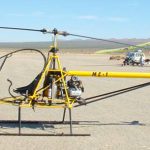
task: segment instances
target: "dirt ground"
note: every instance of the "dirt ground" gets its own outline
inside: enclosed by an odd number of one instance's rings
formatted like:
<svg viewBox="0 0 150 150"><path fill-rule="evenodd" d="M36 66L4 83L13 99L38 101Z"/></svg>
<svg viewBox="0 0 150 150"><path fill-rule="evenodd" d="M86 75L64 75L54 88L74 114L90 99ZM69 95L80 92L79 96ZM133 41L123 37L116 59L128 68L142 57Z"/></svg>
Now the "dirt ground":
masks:
<svg viewBox="0 0 150 150"><path fill-rule="evenodd" d="M150 99L149 95L150 87L148 86L140 89L112 97L84 106L77 108L73 108L72 113L72 119L75 121L91 121L90 124L83 123L79 125L73 125L73 133L89 133L92 135L88 137L48 137L50 136L43 137L35 136L37 137L29 136L0 136L0 150L17 150L21 149L24 150L28 149L33 150L50 150L48 149L56 150L60 149L69 150L150 150ZM16 54L7 61L3 69L0 73L0 98L7 96L9 96L8 89L9 84L7 81L8 78L12 80L14 88L29 84L33 79L41 70L43 66L43 60L38 54L30 53L21 54ZM109 60L109 55L73 54L61 54L60 57L63 66L67 67L67 70L104 71L120 71L124 72L128 71L133 72L150 72L150 65L145 65L144 67L134 66L121 66L123 60ZM86 91L83 93L82 97L86 98L121 89L149 81L149 79L141 79L107 78L81 77ZM63 109L35 109L35 113L32 109L24 108L22 111L22 120L62 120ZM31 125L29 126L23 126L22 131L24 133L61 133L59 132L69 133L69 126L45 126ZM9 120L17 119L17 107L8 105L0 105L0 120ZM0 129L0 133L14 133L19 131L17 125L3 125ZM70 119L67 112L66 120ZM97 121L95 125L94 121Z"/></svg>

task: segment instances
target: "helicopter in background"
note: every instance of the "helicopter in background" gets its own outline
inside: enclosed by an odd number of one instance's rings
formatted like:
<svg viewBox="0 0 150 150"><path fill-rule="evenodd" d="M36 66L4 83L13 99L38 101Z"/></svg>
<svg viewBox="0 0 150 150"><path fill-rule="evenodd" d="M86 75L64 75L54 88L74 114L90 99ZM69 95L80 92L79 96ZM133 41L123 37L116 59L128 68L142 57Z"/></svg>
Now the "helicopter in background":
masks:
<svg viewBox="0 0 150 150"><path fill-rule="evenodd" d="M145 55L143 51L140 49L138 50L137 50L130 52L127 53L124 61L123 62L123 66L128 65L133 65L131 66L137 65L144 66L145 59Z"/></svg>

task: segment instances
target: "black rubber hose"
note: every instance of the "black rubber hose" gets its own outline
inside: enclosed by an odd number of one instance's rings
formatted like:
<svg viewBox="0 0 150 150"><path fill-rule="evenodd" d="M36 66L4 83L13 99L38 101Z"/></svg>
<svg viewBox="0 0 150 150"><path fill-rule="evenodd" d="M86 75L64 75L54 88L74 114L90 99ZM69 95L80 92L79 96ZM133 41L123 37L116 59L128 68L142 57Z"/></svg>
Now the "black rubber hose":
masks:
<svg viewBox="0 0 150 150"><path fill-rule="evenodd" d="M23 51L35 51L41 54L43 58L44 62L43 71L46 65L46 57L45 56L40 50L36 49L20 49L15 51L14 51L0 57L0 59L4 58L4 60L0 68L0 72L2 70L2 66L3 68L5 61L6 63L6 59L8 59L8 57L15 53L17 53Z"/></svg>

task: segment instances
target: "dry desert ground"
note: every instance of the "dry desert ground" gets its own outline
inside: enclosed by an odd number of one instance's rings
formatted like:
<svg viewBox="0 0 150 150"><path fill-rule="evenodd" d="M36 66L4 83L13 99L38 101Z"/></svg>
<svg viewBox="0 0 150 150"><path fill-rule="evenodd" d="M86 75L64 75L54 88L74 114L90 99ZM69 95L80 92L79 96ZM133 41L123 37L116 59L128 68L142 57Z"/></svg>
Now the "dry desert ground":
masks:
<svg viewBox="0 0 150 150"><path fill-rule="evenodd" d="M28 150L26 149L34 150L76 150L150 150L150 87L148 86L143 88L133 91L105 99L98 102L77 108L73 108L72 113L73 120L78 121L98 121L98 124L89 124L73 125L73 133L90 133L92 136L84 137L53 137L45 136L47 137L37 136L0 136L0 150ZM42 58L38 54L30 53L17 53L7 61L3 69L0 73L0 98L4 97L9 95L7 90L9 85L7 78L11 79L13 83L13 88L23 86L29 84L37 74L41 71L43 64ZM146 65L143 67L121 66L123 60L114 60L110 61L108 55L76 54L60 54L60 59L63 65L69 70L114 71L146 72L150 72L150 66ZM149 79L140 79L108 78L81 77L86 91L83 93L82 97L86 98L132 86L150 81ZM22 111L22 120L62 120L63 109L35 109L35 113L31 108L24 108ZM61 125L45 127L33 125L35 126L22 126L22 133L57 133L62 132L69 133L69 126L59 126ZM9 105L0 105L0 120L17 120L17 107ZM0 133L18 132L17 125L3 125L0 129ZM68 120L68 114L65 119ZM4 53L0 53L1 57Z"/></svg>

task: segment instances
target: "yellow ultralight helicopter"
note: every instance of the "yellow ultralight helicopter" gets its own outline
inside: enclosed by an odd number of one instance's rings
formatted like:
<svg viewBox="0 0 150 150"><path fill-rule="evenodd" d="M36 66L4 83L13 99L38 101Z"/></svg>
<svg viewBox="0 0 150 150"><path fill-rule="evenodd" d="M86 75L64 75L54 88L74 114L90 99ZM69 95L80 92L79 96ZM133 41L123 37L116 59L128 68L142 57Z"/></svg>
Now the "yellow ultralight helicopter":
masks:
<svg viewBox="0 0 150 150"><path fill-rule="evenodd" d="M0 27L2 29L9 29L20 30L33 31L53 34L54 38L53 44L48 54L48 58L46 59L45 55L40 51L36 49L29 49L35 51L41 54L43 58L45 63L43 69L37 76L29 85L15 89L14 92L19 94L19 96L14 96L10 91L12 83L9 79L10 84L9 91L11 97L1 98L0 103L8 104L12 104L18 107L18 121L2 121L5 123L19 123L19 132L15 134L10 133L7 135L25 135L29 136L31 135L60 136L88 136L91 134L73 134L72 127L73 121L72 123L71 110L74 107L78 107L99 101L101 99L94 99L102 97L102 99L117 95L143 87L150 85L150 82L115 91L84 99L81 96L82 92L84 92L84 87L81 80L77 76L103 77L127 78L150 78L150 73L126 72L108 72L96 71L98 72L92 71L75 71L73 70L69 71L62 67L61 63L57 54L58 49L57 44L57 35L82 37L83 38L88 38L96 40L100 40L108 42L112 42L120 44L128 45L129 46L133 46L133 45L107 40L96 38L85 36L75 34L71 34L63 31L61 32L56 29L49 31L45 29L40 30L32 29L18 28L4 27ZM48 123L59 124L70 124L70 134L66 134L62 133L58 134L29 134L21 133L21 123L23 122L21 119L21 107L42 108L60 108L64 109L63 117L62 121L57 121L59 122L53 121ZM4 59L0 67L0 71L1 71L6 61L10 57L15 53L22 51L27 51L28 49L23 49L12 52L0 57L0 59ZM69 116L70 122L65 122L66 109L70 110L69 111ZM68 76L72 77L68 80L66 79L67 75ZM5 133L3 134L1 133L0 135L6 135Z"/></svg>

